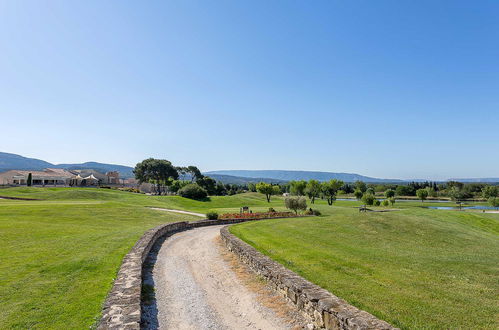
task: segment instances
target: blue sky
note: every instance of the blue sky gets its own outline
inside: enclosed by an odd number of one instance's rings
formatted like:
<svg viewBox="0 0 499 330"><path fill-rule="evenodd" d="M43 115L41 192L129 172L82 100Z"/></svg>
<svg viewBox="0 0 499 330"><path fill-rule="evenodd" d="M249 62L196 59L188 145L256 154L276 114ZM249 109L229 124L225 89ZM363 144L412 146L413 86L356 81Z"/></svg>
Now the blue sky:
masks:
<svg viewBox="0 0 499 330"><path fill-rule="evenodd" d="M147 157L166 158L179 165L196 164L203 170L230 169L285 169L351 172L377 177L402 178L499 177L499 1L234 1L0 1L0 96L1 128L0 151L16 153L57 163L66 162L96 161L132 165Z"/></svg>

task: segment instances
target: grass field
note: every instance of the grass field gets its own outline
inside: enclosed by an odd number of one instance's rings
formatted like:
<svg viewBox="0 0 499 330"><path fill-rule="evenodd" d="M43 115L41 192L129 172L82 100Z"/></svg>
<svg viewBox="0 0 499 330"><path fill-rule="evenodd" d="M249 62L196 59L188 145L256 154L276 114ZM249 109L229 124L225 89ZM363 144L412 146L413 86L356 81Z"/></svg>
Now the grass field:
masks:
<svg viewBox="0 0 499 330"><path fill-rule="evenodd" d="M47 201L22 201L0 200L0 274L0 329L16 328L59 329L83 329L93 325L100 315L101 307L123 257L129 250L144 231L161 223L199 218L150 210L134 203L134 195L128 193L110 192L101 193L95 189L66 191L62 190L22 189L1 189L0 195L21 195L47 198Z"/></svg>
<svg viewBox="0 0 499 330"><path fill-rule="evenodd" d="M233 231L265 253L311 280L359 307L404 328L497 328L498 256L498 214L489 214L421 209L421 202L400 202L395 205L400 211L381 213L357 213L358 202L337 201L332 208L319 199L314 207L320 209L324 215L316 218L272 220L235 226ZM204 212L214 209L220 213L238 211L241 206L249 206L255 211L264 211L270 206L284 211L282 198L274 197L269 205L262 194L250 193L224 197L211 197L209 201L194 201L175 196L148 196L105 189L79 188L0 188L0 195L42 199L38 201L0 200L0 328L87 328L93 325L100 315L101 306L123 257L144 231L161 223L199 218L152 210L150 206ZM424 202L426 206L447 204Z"/></svg>
<svg viewBox="0 0 499 330"><path fill-rule="evenodd" d="M421 202L401 202L396 205L401 211L381 213L360 213L351 207L353 202L345 202L335 207L317 206L323 213L322 217L278 220L240 224L230 228L232 232L262 252L311 281L325 288L356 306L368 311L402 329L499 329L499 214L420 209Z"/></svg>

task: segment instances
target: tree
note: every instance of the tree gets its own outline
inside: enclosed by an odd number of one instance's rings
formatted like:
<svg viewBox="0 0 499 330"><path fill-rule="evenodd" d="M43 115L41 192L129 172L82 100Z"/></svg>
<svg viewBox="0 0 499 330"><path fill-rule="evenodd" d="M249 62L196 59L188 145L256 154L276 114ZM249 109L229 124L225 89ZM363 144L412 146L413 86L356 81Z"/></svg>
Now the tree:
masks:
<svg viewBox="0 0 499 330"><path fill-rule="evenodd" d="M305 191L307 184L307 182L303 180L299 180L301 181L290 181L290 192L292 195L303 196L305 195Z"/></svg>
<svg viewBox="0 0 499 330"><path fill-rule="evenodd" d="M484 186L482 190L482 194L483 198L488 199L492 197L499 197L499 187L495 186Z"/></svg>
<svg viewBox="0 0 499 330"><path fill-rule="evenodd" d="M395 205L396 199L394 197L390 197L388 200L390 203L393 208L394 203Z"/></svg>
<svg viewBox="0 0 499 330"><path fill-rule="evenodd" d="M373 194L364 194L362 198L362 200L364 203L365 204L371 206L375 204L376 199Z"/></svg>
<svg viewBox="0 0 499 330"><path fill-rule="evenodd" d="M395 197L395 190L391 189L387 189L389 190L386 190L384 194L387 199L390 198Z"/></svg>
<svg viewBox="0 0 499 330"><path fill-rule="evenodd" d="M216 192L216 181L212 178L207 176L203 176L203 177L198 179L196 182L196 183L207 191L208 195L214 195Z"/></svg>
<svg viewBox="0 0 499 330"><path fill-rule="evenodd" d="M454 201L459 202L467 198L467 193L460 189L455 186L453 186L448 192L448 196Z"/></svg>
<svg viewBox="0 0 499 330"><path fill-rule="evenodd" d="M286 208L293 210L296 214L298 214L298 210L306 210L307 206L306 199L300 196L298 197L289 197L285 198L285 204Z"/></svg>
<svg viewBox="0 0 499 330"><path fill-rule="evenodd" d="M196 183L189 183L178 191L178 194L183 197L193 199L197 199L197 200L206 198L207 197L207 193L205 189L200 186Z"/></svg>
<svg viewBox="0 0 499 330"><path fill-rule="evenodd" d="M185 168L185 172L190 175L191 179L191 183L198 180L202 179L204 177L199 169L195 166L189 166Z"/></svg>
<svg viewBox="0 0 499 330"><path fill-rule="evenodd" d="M424 202L424 200L426 200L428 196L428 190L426 189L418 189L416 192L416 194L421 201Z"/></svg>
<svg viewBox="0 0 499 330"><path fill-rule="evenodd" d="M357 200L361 200L364 194L363 193L360 189L356 189L354 192L354 195Z"/></svg>
<svg viewBox="0 0 499 330"><path fill-rule="evenodd" d="M267 202L270 202L270 198L272 195L276 195L280 193L280 188L281 187L270 184L270 183L261 182L256 185L256 190L260 193L264 194L266 196Z"/></svg>
<svg viewBox="0 0 499 330"><path fill-rule="evenodd" d="M321 190L321 185L319 181L315 180L309 180L309 181L306 185L305 193L310 199L312 204L314 204L315 200L315 198L319 197Z"/></svg>
<svg viewBox="0 0 499 330"><path fill-rule="evenodd" d="M333 203L336 199L336 195L338 191L342 186L343 185L343 181L335 179L325 182L321 183L321 192L323 196L327 199L328 205L332 205Z"/></svg>
<svg viewBox="0 0 499 330"><path fill-rule="evenodd" d="M150 182L156 184L157 186L158 193L161 194L161 185L165 185L167 186L171 184L174 179L175 181L179 177L177 169L172 165L170 161L151 158L149 158L136 165L133 171L137 180L141 183L146 182Z"/></svg>
<svg viewBox="0 0 499 330"><path fill-rule="evenodd" d="M357 189L361 191L362 193L366 192L367 188L367 186L363 181L357 180L354 184L355 189Z"/></svg>
<svg viewBox="0 0 499 330"><path fill-rule="evenodd" d="M251 182L249 183L248 184L248 190L252 192L256 192L256 184Z"/></svg>
<svg viewBox="0 0 499 330"><path fill-rule="evenodd" d="M490 197L488 200L488 202L492 207L499 208L499 198L497 197Z"/></svg>
<svg viewBox="0 0 499 330"><path fill-rule="evenodd" d="M385 199L384 201L383 199L382 205L385 207L389 206L390 203L389 200Z"/></svg>
<svg viewBox="0 0 499 330"><path fill-rule="evenodd" d="M27 186L32 186L32 173L29 173L28 175L27 182Z"/></svg>
<svg viewBox="0 0 499 330"><path fill-rule="evenodd" d="M368 188L365 192L366 194L370 194L375 195L375 191L374 189L370 187L371 188Z"/></svg>

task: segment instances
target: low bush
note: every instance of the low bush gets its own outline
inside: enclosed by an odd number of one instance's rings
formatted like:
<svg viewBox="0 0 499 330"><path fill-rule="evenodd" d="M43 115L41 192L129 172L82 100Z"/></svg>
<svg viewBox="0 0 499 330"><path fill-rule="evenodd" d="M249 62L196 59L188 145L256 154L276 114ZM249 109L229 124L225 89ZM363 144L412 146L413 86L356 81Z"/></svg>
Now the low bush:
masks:
<svg viewBox="0 0 499 330"><path fill-rule="evenodd" d="M178 191L178 194L183 197L191 199L203 199L207 197L207 193L206 190L197 184L196 183L192 183L185 186Z"/></svg>
<svg viewBox="0 0 499 330"><path fill-rule="evenodd" d="M322 213L318 210L315 210L311 208L304 212L305 215L311 215L320 216L321 214Z"/></svg>
<svg viewBox="0 0 499 330"><path fill-rule="evenodd" d="M272 207L271 206L268 210L269 213L273 213L277 211Z"/></svg>
<svg viewBox="0 0 499 330"><path fill-rule="evenodd" d="M219 217L217 212L211 211L207 213L206 212L207 219L212 220L217 220L218 218Z"/></svg>

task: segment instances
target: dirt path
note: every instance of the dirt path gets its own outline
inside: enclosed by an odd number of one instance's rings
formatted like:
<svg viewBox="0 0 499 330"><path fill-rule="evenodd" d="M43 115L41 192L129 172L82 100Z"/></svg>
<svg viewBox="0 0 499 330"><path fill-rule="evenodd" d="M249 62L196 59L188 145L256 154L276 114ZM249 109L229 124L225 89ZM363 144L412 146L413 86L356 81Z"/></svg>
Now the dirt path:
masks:
<svg viewBox="0 0 499 330"><path fill-rule="evenodd" d="M226 260L222 256L217 240L221 226L211 226L178 233L166 239L159 249L151 278L145 280L154 283L156 301L145 314L149 316L150 328L171 329L289 329L293 327L272 310L262 305L254 292L244 285Z"/></svg>
<svg viewBox="0 0 499 330"><path fill-rule="evenodd" d="M172 212L176 213L192 215L205 218L206 216L206 215L199 213L192 212L188 211L179 210L171 209L159 208L155 207L151 207L151 209L161 211Z"/></svg>

